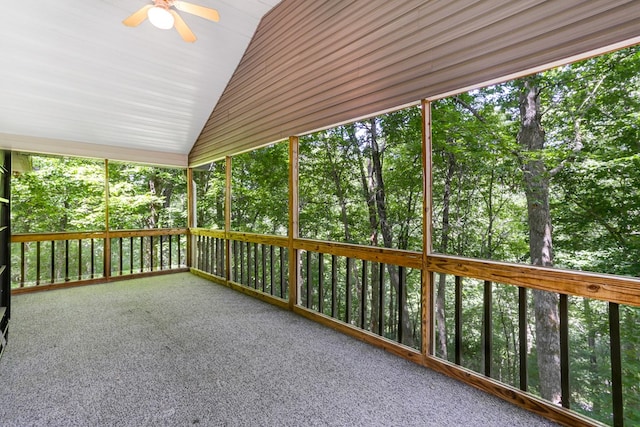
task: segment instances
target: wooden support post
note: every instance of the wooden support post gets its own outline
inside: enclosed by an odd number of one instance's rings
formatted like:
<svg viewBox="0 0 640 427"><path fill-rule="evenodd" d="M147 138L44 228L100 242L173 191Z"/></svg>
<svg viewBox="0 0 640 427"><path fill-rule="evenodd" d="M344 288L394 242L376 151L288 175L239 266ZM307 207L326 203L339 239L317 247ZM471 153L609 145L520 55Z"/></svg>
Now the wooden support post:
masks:
<svg viewBox="0 0 640 427"><path fill-rule="evenodd" d="M432 149L431 126L431 103L427 100L423 100L421 104L422 118L422 146L423 218L423 224L422 228L423 234L423 256L421 282L421 351L424 359L435 354L435 341L434 337L435 321L435 275L427 270L427 262L432 250L432 236L431 232L432 216L432 162L431 153Z"/></svg>
<svg viewBox="0 0 640 427"><path fill-rule="evenodd" d="M298 281L299 257L299 252L294 247L294 242L299 236L299 197L298 188L299 166L298 149L299 151L299 138L294 136L289 138L289 215L288 236L289 240L288 244L289 264L289 309L293 310L294 306L299 303L299 285Z"/></svg>
<svg viewBox="0 0 640 427"><path fill-rule="evenodd" d="M231 191L232 185L232 158L228 155L225 159L225 206L224 204L225 215L225 277L228 284L231 280L231 243L229 239L229 234L231 230L231 221L232 195ZM234 262L234 269L236 266Z"/></svg>
<svg viewBox="0 0 640 427"><path fill-rule="evenodd" d="M190 232L191 229L197 226L195 213L196 199L195 183L193 179L193 169L188 167L187 172L187 228L188 228L186 245L187 243L186 263L187 267L191 267L194 265L192 257L193 257L194 237ZM178 247L180 244L180 240L178 237ZM180 260L178 260L178 264L180 264Z"/></svg>
<svg viewBox="0 0 640 427"><path fill-rule="evenodd" d="M109 210L109 160L105 158L104 165L104 177L105 199L105 237L103 249L104 249L103 274L108 281L111 275L111 243L110 239Z"/></svg>

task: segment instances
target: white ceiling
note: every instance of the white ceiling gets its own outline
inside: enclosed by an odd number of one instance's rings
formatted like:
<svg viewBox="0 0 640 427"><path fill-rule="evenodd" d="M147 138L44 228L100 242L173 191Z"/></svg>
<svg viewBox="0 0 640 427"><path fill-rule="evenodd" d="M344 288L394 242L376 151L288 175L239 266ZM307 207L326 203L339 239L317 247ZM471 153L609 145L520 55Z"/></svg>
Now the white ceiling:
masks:
<svg viewBox="0 0 640 427"><path fill-rule="evenodd" d="M183 12L179 13L199 39L194 43L185 43L175 30L159 30L146 21L136 28L126 27L120 22L151 0L18 0L4 4L0 16L0 146L6 148L115 158L119 152L123 160L136 160L172 164L185 164L187 156L243 54L260 20L280 0L189 0L195 4L218 9L221 22L215 23Z"/></svg>

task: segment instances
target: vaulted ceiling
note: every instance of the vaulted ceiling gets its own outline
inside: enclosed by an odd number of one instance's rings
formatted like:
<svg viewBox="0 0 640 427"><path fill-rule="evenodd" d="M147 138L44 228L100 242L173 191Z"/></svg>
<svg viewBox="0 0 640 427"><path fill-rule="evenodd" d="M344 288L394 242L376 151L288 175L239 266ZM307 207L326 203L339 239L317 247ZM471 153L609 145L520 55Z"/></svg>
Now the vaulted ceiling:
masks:
<svg viewBox="0 0 640 427"><path fill-rule="evenodd" d="M185 13L179 13L198 38L195 43L185 43L175 30L159 30L146 21L134 28L124 26L121 21L151 0L65 0L61 1L19 0L4 4L0 16L0 147L30 150L47 153L71 154L179 165L186 165L188 154L234 71L262 18L279 0L190 0L191 3L217 9L221 20L216 23Z"/></svg>
<svg viewBox="0 0 640 427"><path fill-rule="evenodd" d="M146 21L134 28L124 26L121 21L152 0L21 0L7 3L0 14L0 148L192 167L292 136L411 103L564 62L640 42L640 0L431 0L188 0L220 11L219 24L185 13L180 13L199 39L193 44L184 42L175 30L159 30Z"/></svg>

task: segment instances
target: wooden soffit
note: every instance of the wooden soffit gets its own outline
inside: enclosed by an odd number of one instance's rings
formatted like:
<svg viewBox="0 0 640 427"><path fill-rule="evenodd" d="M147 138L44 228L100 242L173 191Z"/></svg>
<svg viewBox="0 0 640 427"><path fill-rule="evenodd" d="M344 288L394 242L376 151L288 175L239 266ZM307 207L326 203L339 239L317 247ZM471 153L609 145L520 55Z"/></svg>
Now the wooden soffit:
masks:
<svg viewBox="0 0 640 427"><path fill-rule="evenodd" d="M244 55L190 153L188 162L194 166L286 138L415 102L488 82L601 50L640 42L640 0L442 0L420 1L356 0L284 0L263 18Z"/></svg>

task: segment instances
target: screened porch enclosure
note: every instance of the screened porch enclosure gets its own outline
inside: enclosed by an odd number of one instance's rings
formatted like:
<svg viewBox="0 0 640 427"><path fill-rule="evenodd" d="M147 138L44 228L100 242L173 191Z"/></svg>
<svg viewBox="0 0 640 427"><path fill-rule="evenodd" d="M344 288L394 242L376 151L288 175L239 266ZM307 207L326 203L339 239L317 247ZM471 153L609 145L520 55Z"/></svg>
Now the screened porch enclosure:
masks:
<svg viewBox="0 0 640 427"><path fill-rule="evenodd" d="M410 361L462 381L561 423L591 425L596 423L573 409L580 383L571 379L577 367L569 360L575 340L570 341L574 311L569 311L569 305L588 300L592 308L604 307L607 317L608 375L604 374L613 417L625 417L625 402L634 402L633 388L625 390L624 374L630 360L620 333L637 303L636 279L469 258L410 250L297 237L262 234L232 230L234 158L226 158L223 205L227 231L208 228L117 230L98 232L19 234L13 236L15 294L152 275L160 281L171 282L171 273L187 271L312 320ZM562 383L563 404L555 405L540 398L530 329L533 323L532 292L537 289L553 292L559 299ZM444 355L437 345L439 324L435 314L437 286L443 282L454 298L444 308L451 335ZM298 138L291 138L286 147L291 158L286 161L290 178L289 206L296 206L296 157ZM513 347L500 341L506 307L515 325ZM500 354L512 360L513 372L505 373ZM300 211L291 208L289 224L295 224ZM188 170L187 179L194 183L197 170ZM474 289L479 291L480 301L470 300ZM197 193L198 185L192 185L192 192ZM55 292L51 298L65 295Z"/></svg>
<svg viewBox="0 0 640 427"><path fill-rule="evenodd" d="M217 27L248 42L223 90L207 99L208 86L194 77L210 76L210 85L220 85L214 65L199 69L196 59L210 58L197 45L182 49L163 43L164 54L156 58L143 37L134 62L117 53L108 78L87 67L69 70L65 65L103 64L62 54L79 52L67 44L46 49L61 55L28 54L37 44L24 33L8 36L17 72L4 81L43 82L38 98L18 84L3 111L13 126L0 127L0 147L20 159L11 179L11 218L3 211L11 235L4 275L0 326L7 331L11 294L17 302L13 310L63 311L67 294L81 324L74 335L36 315L14 313L10 337L18 343L15 358L9 343L0 364L10 363L17 369L6 374L28 403L28 391L43 385L61 406L31 413L44 422L102 423L124 418L114 397L119 391L146 404L124 403L133 424L279 423L285 409L290 424L483 424L640 425L640 114L640 8L637 0L336 1L270 0L254 0L262 20L232 2L218 0L234 19L256 22L255 32L224 24ZM65 35L47 41L74 40L61 15L48 30ZM26 335L38 337L43 365L31 357ZM75 374L73 349L91 376L87 383ZM29 403L12 406L15 423L29 414ZM104 5L111 18L121 13L119 0L107 0ZM105 100L79 84L100 81ZM26 118L40 106L37 135ZM84 313L84 302L71 302L72 295L100 303ZM38 375L19 385L20 371L34 368ZM124 330L146 347L113 338ZM161 71L134 84L127 77L147 75L152 65ZM94 394L81 395L94 380L100 385ZM191 84L177 84L177 76L193 76ZM141 389L137 377L150 381L149 389ZM49 368L55 378L39 384ZM494 397L501 399L500 410L493 414ZM466 413L464 402L481 403ZM78 76L75 83L54 77ZM462 402L454 395L472 391ZM122 129L109 120L122 118ZM161 407L150 401L161 395ZM40 68L60 71L43 75Z"/></svg>

